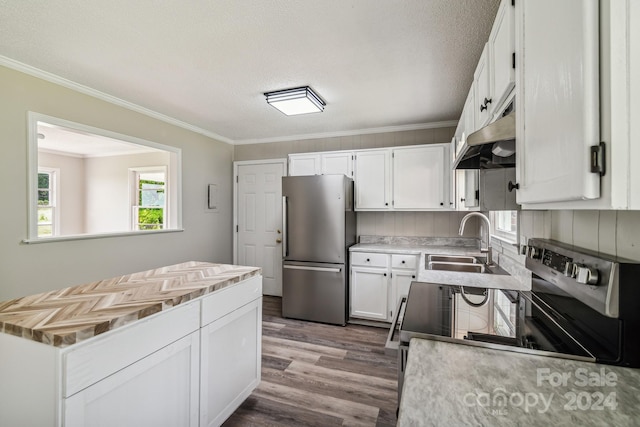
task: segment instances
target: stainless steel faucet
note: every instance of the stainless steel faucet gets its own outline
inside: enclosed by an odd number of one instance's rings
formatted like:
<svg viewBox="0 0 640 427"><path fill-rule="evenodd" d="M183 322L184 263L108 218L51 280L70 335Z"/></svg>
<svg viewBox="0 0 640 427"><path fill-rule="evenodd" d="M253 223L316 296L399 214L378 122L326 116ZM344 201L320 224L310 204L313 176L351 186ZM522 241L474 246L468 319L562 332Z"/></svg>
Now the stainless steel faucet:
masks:
<svg viewBox="0 0 640 427"><path fill-rule="evenodd" d="M483 248L481 243L480 251L487 254L486 264L492 264L492 250L490 244L490 222L488 218L484 214L477 212L470 212L462 218L460 225L459 231L459 235L463 235L465 225L467 221L470 217L476 216L480 218L484 221L484 227L486 234L486 246L487 247Z"/></svg>

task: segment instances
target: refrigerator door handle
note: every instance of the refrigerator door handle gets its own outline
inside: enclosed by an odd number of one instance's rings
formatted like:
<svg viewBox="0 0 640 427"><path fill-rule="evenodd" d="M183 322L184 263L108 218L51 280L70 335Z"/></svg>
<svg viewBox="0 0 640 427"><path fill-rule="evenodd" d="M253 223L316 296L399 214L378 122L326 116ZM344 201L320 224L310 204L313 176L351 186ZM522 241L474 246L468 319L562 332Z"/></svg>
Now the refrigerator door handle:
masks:
<svg viewBox="0 0 640 427"><path fill-rule="evenodd" d="M282 227L282 255L284 259L288 254L288 233L287 224L288 220L287 209L287 197L283 195L282 200L282 218L283 222Z"/></svg>
<svg viewBox="0 0 640 427"><path fill-rule="evenodd" d="M324 272L339 273L343 270L340 268L336 268L316 267L310 266L288 265L283 265L284 270L285 269L298 270L304 270L315 271Z"/></svg>

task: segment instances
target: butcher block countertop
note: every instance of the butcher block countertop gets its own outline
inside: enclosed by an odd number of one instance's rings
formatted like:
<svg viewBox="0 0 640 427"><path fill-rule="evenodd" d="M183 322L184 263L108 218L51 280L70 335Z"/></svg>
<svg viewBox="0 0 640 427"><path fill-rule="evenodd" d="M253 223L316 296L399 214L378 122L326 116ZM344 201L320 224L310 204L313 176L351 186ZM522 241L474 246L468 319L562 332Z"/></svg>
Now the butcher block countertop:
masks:
<svg viewBox="0 0 640 427"><path fill-rule="evenodd" d="M240 282L261 273L260 268L191 261L183 263L66 288L7 301L0 302L0 332L58 347L65 347L117 328L129 323Z"/></svg>

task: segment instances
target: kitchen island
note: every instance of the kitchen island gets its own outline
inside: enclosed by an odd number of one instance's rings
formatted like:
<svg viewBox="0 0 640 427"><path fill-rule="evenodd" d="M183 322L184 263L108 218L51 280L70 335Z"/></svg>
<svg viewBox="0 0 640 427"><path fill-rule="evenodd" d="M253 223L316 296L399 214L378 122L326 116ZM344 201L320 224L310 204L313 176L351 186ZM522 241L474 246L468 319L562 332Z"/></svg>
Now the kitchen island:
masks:
<svg viewBox="0 0 640 427"><path fill-rule="evenodd" d="M439 341L413 338L411 341L397 426L456 425L510 426L516 425L539 426L559 425L600 426L637 426L640 422L640 370L565 359L512 352Z"/></svg>
<svg viewBox="0 0 640 427"><path fill-rule="evenodd" d="M262 278L260 268L198 262L187 262L175 265L25 297L0 303L0 379L0 425L78 426L91 425L220 425L257 385L260 379Z"/></svg>

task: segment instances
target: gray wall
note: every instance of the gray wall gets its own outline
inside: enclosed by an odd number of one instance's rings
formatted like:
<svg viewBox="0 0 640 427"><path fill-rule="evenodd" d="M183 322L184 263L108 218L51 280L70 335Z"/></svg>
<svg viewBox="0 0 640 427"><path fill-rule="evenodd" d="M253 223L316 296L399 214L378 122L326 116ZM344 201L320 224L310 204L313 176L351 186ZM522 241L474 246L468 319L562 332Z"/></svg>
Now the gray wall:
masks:
<svg viewBox="0 0 640 427"><path fill-rule="evenodd" d="M232 181L233 146L212 139L207 137L5 67L0 67L0 138L3 151L0 157L0 194L2 210L0 225L0 301L12 298L189 260L197 260L230 263L232 259ZM183 232L31 244L21 243L27 236L27 111L32 111L172 146L182 148L183 192ZM218 185L221 203L217 213L207 212L207 187L209 183Z"/></svg>

